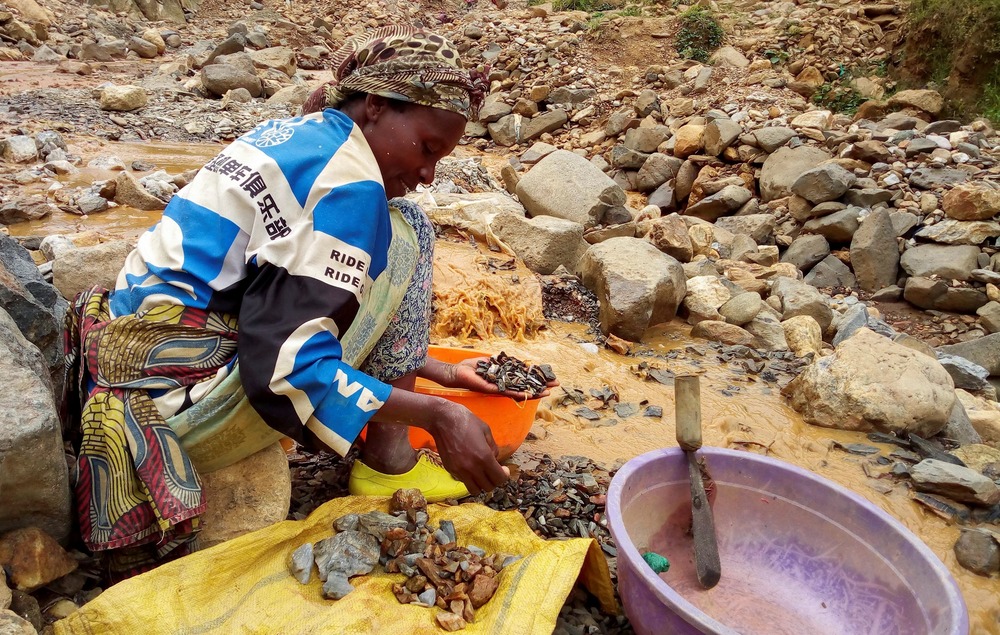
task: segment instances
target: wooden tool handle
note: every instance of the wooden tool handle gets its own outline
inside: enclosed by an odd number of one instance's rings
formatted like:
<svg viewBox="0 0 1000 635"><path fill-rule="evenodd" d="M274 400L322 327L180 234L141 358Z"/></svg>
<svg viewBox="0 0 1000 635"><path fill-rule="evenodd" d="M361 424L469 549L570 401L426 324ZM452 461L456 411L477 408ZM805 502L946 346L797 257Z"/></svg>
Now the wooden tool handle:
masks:
<svg viewBox="0 0 1000 635"><path fill-rule="evenodd" d="M686 451L697 451L702 445L700 394L700 378L695 375L688 375L674 377L675 401L675 422L677 443Z"/></svg>
<svg viewBox="0 0 1000 635"><path fill-rule="evenodd" d="M694 453L685 452L688 463L692 498L692 528L697 578L704 589L713 588L721 579L721 565L713 514L703 483L701 471Z"/></svg>

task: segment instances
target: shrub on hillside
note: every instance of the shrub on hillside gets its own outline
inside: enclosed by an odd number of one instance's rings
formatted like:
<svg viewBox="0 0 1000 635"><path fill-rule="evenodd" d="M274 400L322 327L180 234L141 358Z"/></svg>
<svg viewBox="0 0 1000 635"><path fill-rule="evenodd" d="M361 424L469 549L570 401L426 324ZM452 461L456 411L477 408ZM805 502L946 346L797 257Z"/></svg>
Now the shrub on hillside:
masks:
<svg viewBox="0 0 1000 635"><path fill-rule="evenodd" d="M721 45L724 35L724 31L710 10L704 7L696 6L684 12L680 17L681 25L677 35L676 44L676 51L684 58L700 61L707 61L712 52Z"/></svg>

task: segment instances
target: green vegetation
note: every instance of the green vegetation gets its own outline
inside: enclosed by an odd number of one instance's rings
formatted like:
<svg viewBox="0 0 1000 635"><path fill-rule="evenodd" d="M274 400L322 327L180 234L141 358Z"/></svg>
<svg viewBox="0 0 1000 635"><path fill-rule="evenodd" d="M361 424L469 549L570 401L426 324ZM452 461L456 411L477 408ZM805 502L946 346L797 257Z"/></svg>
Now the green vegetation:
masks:
<svg viewBox="0 0 1000 635"><path fill-rule="evenodd" d="M586 24L588 32L592 33L600 29L601 26L606 19L606 16L602 11L592 13Z"/></svg>
<svg viewBox="0 0 1000 635"><path fill-rule="evenodd" d="M704 62L708 60L711 53L721 45L724 35L724 31L710 10L704 7L696 6L686 11L680 16L681 26L677 34L676 49L681 57Z"/></svg>
<svg viewBox="0 0 1000 635"><path fill-rule="evenodd" d="M824 83L812 97L812 101L823 108L836 112L850 114L854 114L867 99L851 87L845 85Z"/></svg>
<svg viewBox="0 0 1000 635"><path fill-rule="evenodd" d="M552 3L554 11L566 11L577 10L589 13L601 12L609 10L613 8L609 3L604 0L554 0Z"/></svg>
<svg viewBox="0 0 1000 635"><path fill-rule="evenodd" d="M995 71L992 79L984 86L982 96L979 103L982 114L992 122L1000 124L1000 71Z"/></svg>
<svg viewBox="0 0 1000 635"><path fill-rule="evenodd" d="M902 64L897 70L901 80L908 85L919 86L931 81L948 99L947 112L949 116L985 115L995 122L1000 118L1000 19L1000 0L909 0L908 13L908 32Z"/></svg>
<svg viewBox="0 0 1000 635"><path fill-rule="evenodd" d="M618 15L626 17L641 17L643 14L643 10L641 6L637 5L630 5L619 11Z"/></svg>
<svg viewBox="0 0 1000 635"><path fill-rule="evenodd" d="M772 65L776 66L785 63L789 58L789 52L783 50L766 49L763 54L771 61Z"/></svg>

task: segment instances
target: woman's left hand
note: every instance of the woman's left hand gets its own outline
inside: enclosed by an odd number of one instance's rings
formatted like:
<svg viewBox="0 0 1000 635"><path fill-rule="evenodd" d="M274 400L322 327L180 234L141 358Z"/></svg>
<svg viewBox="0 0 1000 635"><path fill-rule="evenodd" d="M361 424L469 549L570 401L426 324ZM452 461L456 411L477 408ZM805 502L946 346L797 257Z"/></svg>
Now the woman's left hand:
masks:
<svg viewBox="0 0 1000 635"><path fill-rule="evenodd" d="M548 396L551 388L559 384L558 380L549 381L546 388L543 392L533 396L527 393L509 390L502 392L496 384L488 381L476 372L477 366L480 361L488 361L490 357L480 357L467 359L453 365L450 387L461 388L487 394L501 394L519 400Z"/></svg>

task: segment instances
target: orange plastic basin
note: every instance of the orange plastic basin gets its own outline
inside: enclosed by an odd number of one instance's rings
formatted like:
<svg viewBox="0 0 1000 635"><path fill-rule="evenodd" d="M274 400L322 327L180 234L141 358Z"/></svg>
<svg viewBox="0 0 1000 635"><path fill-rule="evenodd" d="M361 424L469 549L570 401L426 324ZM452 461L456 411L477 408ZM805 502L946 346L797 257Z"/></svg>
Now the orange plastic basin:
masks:
<svg viewBox="0 0 1000 635"><path fill-rule="evenodd" d="M534 421L540 398L518 401L509 397L479 393L463 389L447 388L425 378L417 378L414 392L441 397L464 406L489 425L499 451L498 460L502 462L511 456L524 441ZM456 363L465 359L491 356L487 352L470 349L430 346L429 357L448 363ZM420 428L410 427L409 436L411 447L437 449L432 436Z"/></svg>

